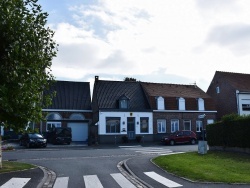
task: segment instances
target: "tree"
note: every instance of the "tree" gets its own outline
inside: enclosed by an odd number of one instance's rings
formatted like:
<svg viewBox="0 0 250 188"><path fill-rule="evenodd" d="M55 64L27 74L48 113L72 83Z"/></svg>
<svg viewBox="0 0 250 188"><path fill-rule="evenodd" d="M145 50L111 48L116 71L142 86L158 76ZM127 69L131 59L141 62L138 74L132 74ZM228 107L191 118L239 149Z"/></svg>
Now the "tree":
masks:
<svg viewBox="0 0 250 188"><path fill-rule="evenodd" d="M131 77L126 77L125 76L124 81L136 81L136 79Z"/></svg>
<svg viewBox="0 0 250 188"><path fill-rule="evenodd" d="M54 32L49 28L45 27L48 15L47 13L42 11L41 6L37 4L37 0L0 0L0 68L0 123L9 128L18 131L24 128L28 122L39 122L42 118L42 105L49 105L51 101L51 95L43 96L43 91L49 88L54 79L54 78L51 72L52 59L57 55L57 45L53 38ZM2 166L2 159L0 155L0 169Z"/></svg>

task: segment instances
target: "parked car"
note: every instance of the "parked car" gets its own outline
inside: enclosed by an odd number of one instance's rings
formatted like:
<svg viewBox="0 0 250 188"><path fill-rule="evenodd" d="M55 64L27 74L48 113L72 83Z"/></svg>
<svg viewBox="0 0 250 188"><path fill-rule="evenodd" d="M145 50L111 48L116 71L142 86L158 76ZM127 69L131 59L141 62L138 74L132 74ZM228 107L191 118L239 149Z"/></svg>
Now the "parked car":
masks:
<svg viewBox="0 0 250 188"><path fill-rule="evenodd" d="M20 146L24 146L28 148L33 147L46 147L47 145L47 139L44 138L41 134L35 133L26 133L22 135L20 139Z"/></svg>
<svg viewBox="0 0 250 188"><path fill-rule="evenodd" d="M49 143L56 144L70 144L72 140L72 132L71 128L65 127L58 127L51 129L47 134L47 138Z"/></svg>
<svg viewBox="0 0 250 188"><path fill-rule="evenodd" d="M165 144L168 144L173 145L179 143L177 144L182 143L187 143L196 144L197 139L196 135L197 134L192 131L182 130L184 131L177 131L166 136L162 137L161 142Z"/></svg>

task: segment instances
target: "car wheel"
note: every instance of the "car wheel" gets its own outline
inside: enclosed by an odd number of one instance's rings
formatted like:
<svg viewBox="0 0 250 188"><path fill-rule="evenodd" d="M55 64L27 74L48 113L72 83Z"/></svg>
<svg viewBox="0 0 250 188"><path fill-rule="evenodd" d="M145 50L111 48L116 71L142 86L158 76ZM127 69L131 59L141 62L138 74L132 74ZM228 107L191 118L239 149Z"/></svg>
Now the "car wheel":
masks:
<svg viewBox="0 0 250 188"><path fill-rule="evenodd" d="M26 143L26 147L29 148L30 148L30 144L28 143Z"/></svg>
<svg viewBox="0 0 250 188"><path fill-rule="evenodd" d="M196 144L196 140L195 139L191 139L190 143L193 145Z"/></svg>
<svg viewBox="0 0 250 188"><path fill-rule="evenodd" d="M174 140L170 140L170 144L172 147L175 143Z"/></svg>
<svg viewBox="0 0 250 188"><path fill-rule="evenodd" d="M70 145L70 142L68 142L67 145Z"/></svg>

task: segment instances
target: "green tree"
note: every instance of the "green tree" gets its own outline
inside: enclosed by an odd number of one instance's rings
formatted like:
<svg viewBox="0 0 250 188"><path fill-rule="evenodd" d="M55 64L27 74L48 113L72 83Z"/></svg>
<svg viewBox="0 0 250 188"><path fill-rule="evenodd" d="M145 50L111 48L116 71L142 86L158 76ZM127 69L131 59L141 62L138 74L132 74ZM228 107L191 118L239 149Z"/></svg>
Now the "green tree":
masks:
<svg viewBox="0 0 250 188"><path fill-rule="evenodd" d="M136 79L131 77L126 77L125 76L124 81L136 81Z"/></svg>
<svg viewBox="0 0 250 188"><path fill-rule="evenodd" d="M51 96L43 96L43 91L49 88L50 83L54 82L54 78L51 72L52 59L57 55L57 45L53 38L54 33L51 29L46 27L46 23L48 15L46 12L43 12L41 6L37 4L37 0L0 0L0 83L0 123L7 127L11 128L16 131L23 129L29 121L37 122L42 119L42 105L49 105L51 101ZM0 155L0 169L2 166L1 152Z"/></svg>

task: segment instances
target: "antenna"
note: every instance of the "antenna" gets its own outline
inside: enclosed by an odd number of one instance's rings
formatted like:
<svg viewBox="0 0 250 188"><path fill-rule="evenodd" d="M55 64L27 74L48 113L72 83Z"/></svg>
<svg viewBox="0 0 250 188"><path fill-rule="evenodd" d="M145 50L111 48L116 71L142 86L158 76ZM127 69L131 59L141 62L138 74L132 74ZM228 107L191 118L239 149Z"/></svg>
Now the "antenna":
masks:
<svg viewBox="0 0 250 188"><path fill-rule="evenodd" d="M195 89L197 87L196 80L194 83L190 83L195 86Z"/></svg>

